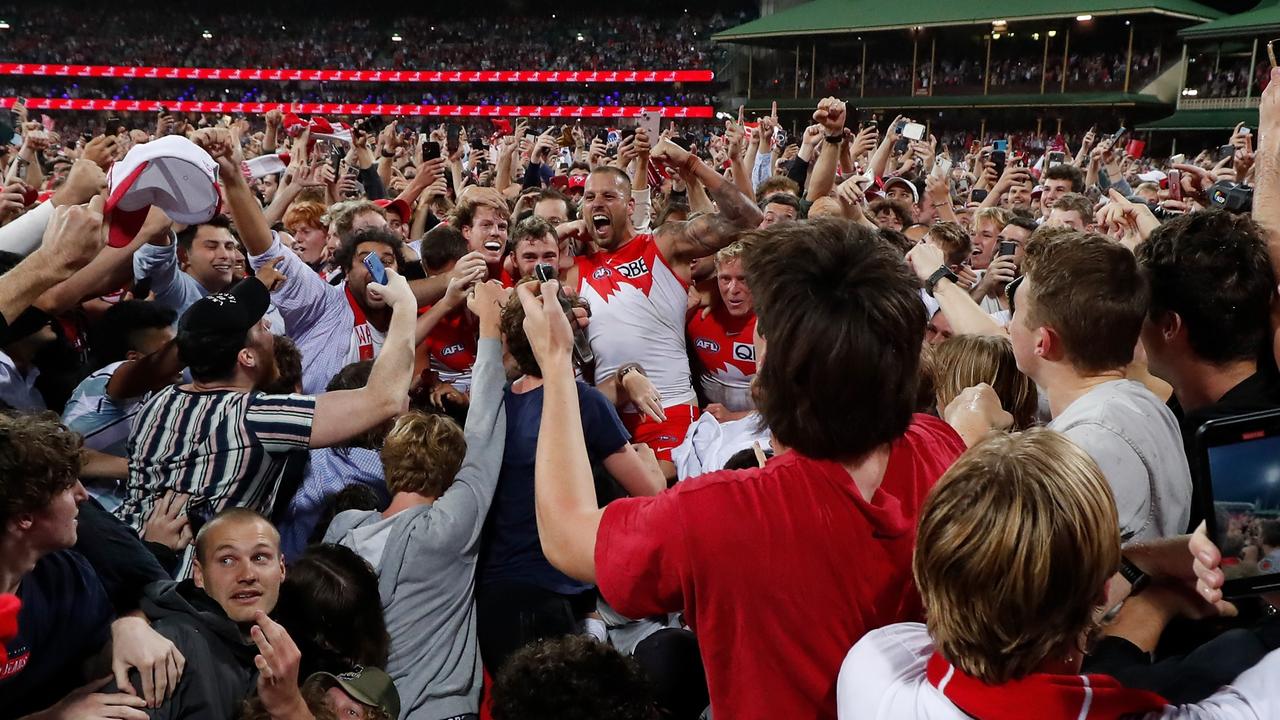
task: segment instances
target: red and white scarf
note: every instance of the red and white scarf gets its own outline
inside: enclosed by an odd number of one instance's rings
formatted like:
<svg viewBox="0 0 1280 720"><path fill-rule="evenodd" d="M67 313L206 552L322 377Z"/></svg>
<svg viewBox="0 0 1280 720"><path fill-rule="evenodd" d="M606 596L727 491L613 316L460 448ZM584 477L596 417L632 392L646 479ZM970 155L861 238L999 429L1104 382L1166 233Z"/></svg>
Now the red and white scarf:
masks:
<svg viewBox="0 0 1280 720"><path fill-rule="evenodd" d="M1152 692L1124 687L1114 678L1104 675L1078 675L1035 673L1020 679L993 686L969 675L935 652L927 663L927 680L959 709L977 720L1018 720L1031 716L1044 720L1114 720L1163 710L1169 704L1164 698Z"/></svg>
<svg viewBox="0 0 1280 720"><path fill-rule="evenodd" d="M357 302L348 285L345 289L345 294L354 316L353 334L358 344L358 360L362 361L374 359L375 351L373 338L374 328L368 321L363 311Z"/></svg>

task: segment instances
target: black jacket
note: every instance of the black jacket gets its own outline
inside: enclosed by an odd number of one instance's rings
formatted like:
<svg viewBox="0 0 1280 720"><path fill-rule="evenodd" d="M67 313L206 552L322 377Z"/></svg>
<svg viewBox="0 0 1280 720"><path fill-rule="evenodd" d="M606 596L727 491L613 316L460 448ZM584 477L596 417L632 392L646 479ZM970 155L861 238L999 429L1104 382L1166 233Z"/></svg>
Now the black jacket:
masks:
<svg viewBox="0 0 1280 720"><path fill-rule="evenodd" d="M154 720L196 718L203 720L224 720L238 716L242 702L255 690L258 674L253 661L258 652L256 646L225 613L220 606L191 581L164 581L148 585L142 600L142 608L156 631L173 642L186 659L185 670L177 688L159 708L146 710ZM137 671L132 671L130 679L135 688L140 688Z"/></svg>

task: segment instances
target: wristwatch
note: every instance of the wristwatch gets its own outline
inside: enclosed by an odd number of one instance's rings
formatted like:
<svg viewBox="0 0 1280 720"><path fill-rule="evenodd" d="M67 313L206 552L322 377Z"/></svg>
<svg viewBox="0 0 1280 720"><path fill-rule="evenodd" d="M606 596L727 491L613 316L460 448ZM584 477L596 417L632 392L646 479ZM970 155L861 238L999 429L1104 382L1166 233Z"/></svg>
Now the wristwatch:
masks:
<svg viewBox="0 0 1280 720"><path fill-rule="evenodd" d="M618 382L622 382L629 373L633 372L639 372L643 375L644 374L641 368L638 364L633 363L623 367L617 374Z"/></svg>
<svg viewBox="0 0 1280 720"><path fill-rule="evenodd" d="M932 297L937 283L944 278L949 280L953 283L958 284L959 277L951 270L947 266L943 265L938 268L928 279L925 284L925 288L928 294Z"/></svg>
<svg viewBox="0 0 1280 720"><path fill-rule="evenodd" d="M838 144L844 141L844 137L843 133L835 135L826 135L824 140L828 143L834 144Z"/></svg>
<svg viewBox="0 0 1280 720"><path fill-rule="evenodd" d="M1150 577L1136 565L1127 558L1122 557L1121 564L1119 572L1131 585L1130 595L1135 595L1142 591L1150 582Z"/></svg>

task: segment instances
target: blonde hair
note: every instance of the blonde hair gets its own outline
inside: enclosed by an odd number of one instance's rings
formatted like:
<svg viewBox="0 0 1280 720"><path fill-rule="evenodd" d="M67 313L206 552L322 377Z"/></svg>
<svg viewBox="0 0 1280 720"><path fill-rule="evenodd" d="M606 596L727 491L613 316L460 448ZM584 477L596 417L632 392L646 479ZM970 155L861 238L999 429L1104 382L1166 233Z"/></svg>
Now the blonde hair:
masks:
<svg viewBox="0 0 1280 720"><path fill-rule="evenodd" d="M1013 216L1011 212L1003 207L993 207L979 208L974 214L973 217L972 227L977 228L979 222L986 221L994 222L1002 229L1012 220Z"/></svg>
<svg viewBox="0 0 1280 720"><path fill-rule="evenodd" d="M1086 453L1061 434L1044 428L993 436L962 455L936 484L921 510L913 566L914 578L925 604L929 633L938 651L956 667L988 684L999 684L1028 675L1052 653L1074 644L1095 627L1095 612L1106 582L1119 568L1121 544L1117 513L1111 490L1097 465Z"/></svg>
<svg viewBox="0 0 1280 720"><path fill-rule="evenodd" d="M417 411L410 411L397 419L385 439L381 453L387 489L392 493L409 492L431 497L439 497L449 488L461 467L466 451L466 442L462 429L451 419L442 415L430 415Z"/></svg>
<svg viewBox="0 0 1280 720"><path fill-rule="evenodd" d="M745 244L741 241L737 241L718 251L714 257L716 267L719 268L724 264L736 260L740 260L745 250Z"/></svg>
<svg viewBox="0 0 1280 720"><path fill-rule="evenodd" d="M1035 426L1038 407L1038 393L1034 382L1018 369L1011 342L1006 336L957 335L940 344L936 351L933 367L936 402L939 411L946 408L964 389L986 382L994 389L1001 402L1002 407L1012 414L1014 419L1013 430L1022 430Z"/></svg>

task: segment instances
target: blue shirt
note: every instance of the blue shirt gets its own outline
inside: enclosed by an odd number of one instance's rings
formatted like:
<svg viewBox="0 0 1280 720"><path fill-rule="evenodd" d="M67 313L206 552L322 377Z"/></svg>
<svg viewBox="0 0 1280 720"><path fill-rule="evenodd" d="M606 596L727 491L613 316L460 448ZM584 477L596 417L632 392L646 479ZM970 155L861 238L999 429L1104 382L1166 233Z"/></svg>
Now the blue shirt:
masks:
<svg viewBox="0 0 1280 720"><path fill-rule="evenodd" d="M505 393L507 428L504 454L495 497L488 515L480 559L479 583L484 584L499 582L527 583L559 594L576 594L592 587L570 578L554 568L543 555L537 530L534 499L534 466L544 398L543 387L519 395L508 388ZM580 411L587 450L593 466L622 448L629 442L629 436L614 407L598 390L579 381L577 385Z"/></svg>
<svg viewBox="0 0 1280 720"><path fill-rule="evenodd" d="M391 500L385 484L381 459L377 450L362 448L321 448L311 450L306 474L278 526L281 538L281 551L288 562L301 557L330 499L349 485L362 484L372 487L384 504Z"/></svg>

